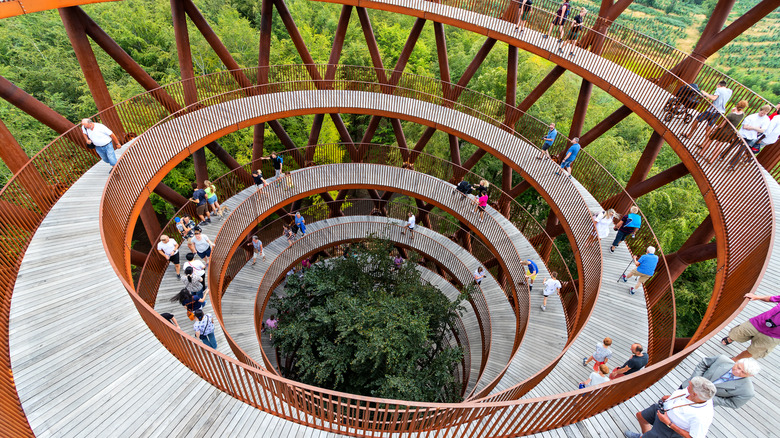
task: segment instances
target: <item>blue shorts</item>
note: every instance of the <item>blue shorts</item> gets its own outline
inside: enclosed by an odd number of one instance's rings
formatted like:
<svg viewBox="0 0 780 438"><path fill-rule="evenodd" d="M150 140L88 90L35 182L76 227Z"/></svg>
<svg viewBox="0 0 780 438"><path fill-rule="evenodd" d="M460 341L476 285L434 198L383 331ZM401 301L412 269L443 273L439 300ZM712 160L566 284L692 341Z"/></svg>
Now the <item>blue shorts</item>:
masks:
<svg viewBox="0 0 780 438"><path fill-rule="evenodd" d="M217 198L218 199L216 195L213 196L207 199L208 204L211 205L212 205L217 202Z"/></svg>
<svg viewBox="0 0 780 438"><path fill-rule="evenodd" d="M563 169L565 169L571 166L574 161L575 160L567 160L563 162L562 162L560 166Z"/></svg>
<svg viewBox="0 0 780 438"><path fill-rule="evenodd" d="M695 119L699 122L706 121L708 125L712 125L721 115L717 110L713 109L709 109L701 114Z"/></svg>
<svg viewBox="0 0 780 438"><path fill-rule="evenodd" d="M206 251L202 252L197 251L198 256L202 259L208 257L210 257L211 253L211 247L209 247Z"/></svg>

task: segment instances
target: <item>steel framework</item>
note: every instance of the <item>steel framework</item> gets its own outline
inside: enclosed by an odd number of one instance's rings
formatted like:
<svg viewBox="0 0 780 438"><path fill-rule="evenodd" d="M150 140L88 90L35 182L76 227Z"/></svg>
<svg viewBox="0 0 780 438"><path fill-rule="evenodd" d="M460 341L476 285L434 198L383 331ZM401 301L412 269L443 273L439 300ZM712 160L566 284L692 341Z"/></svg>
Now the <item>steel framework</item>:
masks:
<svg viewBox="0 0 780 438"><path fill-rule="evenodd" d="M171 11L182 82L162 87L77 5L95 1L0 1L0 18L57 7L102 121L125 141L140 136L128 159L118 165L122 179L113 176L105 193L104 213L120 225L103 229L109 256L149 327L180 359L213 384L241 400L294 421L305 422L303 413L323 421L312 426L355 435L395 431L424 432L440 428L452 434L493 435L547 430L593 415L650 385L737 314L743 305L742 294L753 289L764 268L774 229L769 222L760 233L739 224L745 199L752 200L765 218L771 218L771 205L760 174L760 165L779 178L780 144L771 145L737 169L703 163L692 147L702 138L682 139L681 124L661 119L661 101L642 101L627 84L633 80L652 81L660 93L671 92L684 83L695 82L708 89L725 78L737 99L747 99L754 107L766 101L736 81L704 64L706 59L780 5L780 0L764 0L726 26L734 0L719 1L691 54L683 53L615 22L632 1L603 0L598 15L587 18L576 63L553 52L536 36L519 37L508 31L516 19L517 3L468 0L435 2L327 0L343 5L327 64L317 65L283 0L262 0L258 68L239 66L191 0L171 0ZM399 164L421 168L425 147L438 129L447 134L450 147L450 179L462 177L490 152L503 160L499 209L511 219L519 212L513 200L531 186L544 195L553 208L544 225L534 224L529 238L549 263L564 263L551 239L564 232L576 251L566 318L572 334L586 323L598 286L588 270L596 260L584 239L590 231L580 216L555 203L573 199L550 189L528 169L470 131L397 112L351 105L312 105L282 112L258 106L256 117L240 119L233 128L255 126L251 165L245 168L216 142L233 127L210 132L197 116L208 117L209 107L286 92L347 90L410 98L418 110L427 103L468 115L534 145L545 125L525 114L567 70L583 77L568 138L579 136L586 147L633 112L655 129L625 188L619 185L599 163L588 157L575 175L605 207L627 208L633 200L689 174L697 181L711 214L678 250L663 256L668 275L656 276L646 289L654 364L643 374L589 393L601 400L584 408L577 394L520 402L514 401L545 375L491 399L475 399L455 408L406 402L402 404L333 393L283 380L249 362L240 363L193 344L148 309L149 297L139 296L130 272L131 263L154 271L152 258L129 247L136 221L140 219L148 236L158 236L164 229L147 199L152 191L179 209L188 208L185 198L159 181L175 164L191 154L198 182L208 178L204 146L229 168L238 188L252 183L248 171L258 167L263 154L266 123L284 145L295 166L303 171L316 164L317 143L326 113L340 133L348 163L370 163L371 143L383 117L388 119L397 143ZM0 120L0 157L15 175L0 193L1 216L0 336L4 342L0 362L7 371L0 380L0 408L8 431L17 436L33 436L15 391L8 349L8 317L15 279L25 248L44 216L67 188L97 161L71 122L0 76L0 96L61 136L30 159ZM717 258L718 273L712 302L693 339L676 339L672 283L692 263ZM417 16L394 67L385 67L366 7ZM498 40L508 42L506 98L500 103L466 89ZM132 102L115 105L94 54L90 39L146 90L153 103L142 106ZM456 83L452 83L444 25L455 26L486 35L486 41ZM439 81L415 77L403 72L428 19L433 22L440 75ZM532 92L517 104L517 60L519 48L544 57L557 64ZM189 39L188 18L229 71L206 77L195 77ZM353 8L357 14L372 64L368 67L338 66ZM304 64L285 68L269 66L274 8ZM609 91L624 105L586 132L582 133L593 85ZM297 146L278 119L298 114L315 114L308 142ZM193 114L192 137L179 144L162 139L165 125ZM647 178L665 140L681 158L682 163ZM537 1L527 28L546 29L557 5L545 0ZM360 140L353 139L340 115L351 112L372 114ZM349 188L365 186L353 183L342 186L335 198L322 191L318 193L337 216ZM407 140L401 119L428 125L419 139ZM232 257L237 253L236 245L220 253L225 267L212 281L225 282ZM380 209L393 191L371 186L368 192ZM480 146L471 157L460 157L459 137ZM634 250L656 240L650 231L633 245ZM508 421L520 414L538 417L534 424ZM417 204L423 214L436 205L426 198ZM168 147L163 153L153 150L150 138ZM277 410L275 401L281 400L297 412ZM129 163L146 172L130 179ZM561 140L552 149L559 154L566 146ZM117 194L137 190L131 200ZM244 227L230 240L239 243ZM755 190L739 190L748 181ZM600 68L605 60L611 63L609 69ZM143 275L140 281L158 281Z"/></svg>

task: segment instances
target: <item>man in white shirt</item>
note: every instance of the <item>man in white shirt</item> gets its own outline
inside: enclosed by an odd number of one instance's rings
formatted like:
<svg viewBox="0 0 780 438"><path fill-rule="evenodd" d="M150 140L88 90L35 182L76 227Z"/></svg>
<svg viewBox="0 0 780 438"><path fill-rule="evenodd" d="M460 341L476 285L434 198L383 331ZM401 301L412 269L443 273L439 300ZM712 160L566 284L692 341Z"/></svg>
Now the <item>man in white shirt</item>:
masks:
<svg viewBox="0 0 780 438"><path fill-rule="evenodd" d="M714 409L712 399L716 392L715 385L704 377L699 376L692 378L687 388L679 390L661 398L658 403L652 405L641 412L635 413L643 434L630 431L624 431L625 437L630 438L682 437L687 438L705 438L714 416Z"/></svg>
<svg viewBox="0 0 780 438"><path fill-rule="evenodd" d="M404 228L404 230L400 233L404 236L406 229L408 229L410 233L410 238L414 240L414 229L416 225L416 218L412 212L408 212L408 219L407 223Z"/></svg>
<svg viewBox="0 0 780 438"><path fill-rule="evenodd" d="M551 278L545 280L543 284L544 284L545 288L543 292L544 297L543 302L541 306L542 311L546 311L547 300L550 295L554 294L559 294L562 286L561 282L557 278L557 272L551 272L550 274Z"/></svg>
<svg viewBox="0 0 780 438"><path fill-rule="evenodd" d="M174 264L176 273L178 279L181 279L180 270L179 246L177 242L166 235L161 235L157 247L157 252L169 261Z"/></svg>
<svg viewBox="0 0 780 438"><path fill-rule="evenodd" d="M686 138L690 138L698 127L699 123L703 121L707 122L707 129L706 135L708 135L713 125L725 111L725 105L731 97L733 93L732 89L726 88L726 81L720 81L717 85L714 94L709 94L703 91L702 93L707 99L712 100L712 106L697 116L693 123L689 132L683 135Z"/></svg>
<svg viewBox="0 0 780 438"><path fill-rule="evenodd" d="M114 145L121 148L121 144L115 134L109 128L102 124L98 123L94 123L91 119L86 118L81 120L82 132L88 145L93 146L96 152L102 160L110 165L112 170L116 163L117 159L114 150Z"/></svg>
<svg viewBox="0 0 780 438"><path fill-rule="evenodd" d="M749 146L752 146L759 140L759 136L764 133L769 126L770 120L767 114L768 114L771 108L768 104L761 107L759 112L748 116L744 120L738 134L747 142Z"/></svg>
<svg viewBox="0 0 780 438"><path fill-rule="evenodd" d="M773 117L770 122L763 134L764 138L759 142L759 147L762 148L765 146L771 145L776 143L780 137L780 117Z"/></svg>

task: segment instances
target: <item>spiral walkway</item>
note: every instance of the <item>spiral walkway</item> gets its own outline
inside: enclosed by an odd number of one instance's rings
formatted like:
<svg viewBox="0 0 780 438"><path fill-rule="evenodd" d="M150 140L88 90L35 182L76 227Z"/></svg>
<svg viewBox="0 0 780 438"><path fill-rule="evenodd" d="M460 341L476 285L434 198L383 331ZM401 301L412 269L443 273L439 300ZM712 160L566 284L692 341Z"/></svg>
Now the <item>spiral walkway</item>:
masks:
<svg viewBox="0 0 780 438"><path fill-rule="evenodd" d="M12 304L11 343L15 377L26 413L37 436L189 436L195 433L210 435L218 433L239 434L273 431L281 436L335 436L263 413L228 396L200 379L169 354L149 332L104 257L94 257L102 250L98 226L97 205L106 176L103 164L98 164L71 188L56 205L35 235L22 268ZM590 436L600 433L611 435L624 428L634 428L633 411L671 390L686 376L701 356L694 354L666 378L629 402L575 425L539 436ZM776 424L770 418L758 425L750 408L734 411L719 409L709 437L734 437L734 424L753 425L756 436L767 436ZM578 340L549 378L531 392L563 392L587 374L579 363ZM752 403L771 403L777 395L772 379L777 369L764 362L765 370L756 379L757 398ZM624 287L606 278L594 316L598 314L600 306L622 306L629 297ZM771 291L775 282L780 280L780 269L769 269L759 290ZM641 339L647 332L619 322L613 330L625 329L623 335ZM714 339L701 348L702 355L717 354L724 351ZM763 310L759 304L751 305L731 326ZM607 257L604 264L622 269L624 259ZM774 199L780 200L780 187L769 178ZM627 357L616 342L615 350L616 364ZM771 264L780 259L780 247L775 244ZM199 402L204 408L195 413L188 407ZM90 265L88 270L72 268L79 263ZM586 338L593 327L589 323L582 335ZM728 347L727 354L735 354L739 347ZM636 317L646 312L638 305ZM607 326L599 323L597 330L607 330ZM78 236L78 245L72 245L74 236ZM74 335L63 337L63 330ZM133 405L145 408L132 410Z"/></svg>

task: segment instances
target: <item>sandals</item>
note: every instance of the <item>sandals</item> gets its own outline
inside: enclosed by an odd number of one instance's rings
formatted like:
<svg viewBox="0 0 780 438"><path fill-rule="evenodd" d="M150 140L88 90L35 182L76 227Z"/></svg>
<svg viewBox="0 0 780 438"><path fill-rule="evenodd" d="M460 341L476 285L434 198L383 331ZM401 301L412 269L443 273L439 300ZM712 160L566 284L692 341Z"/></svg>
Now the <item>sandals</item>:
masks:
<svg viewBox="0 0 780 438"><path fill-rule="evenodd" d="M734 342L733 340L732 340L727 336L721 340L721 344L725 346L727 346Z"/></svg>

